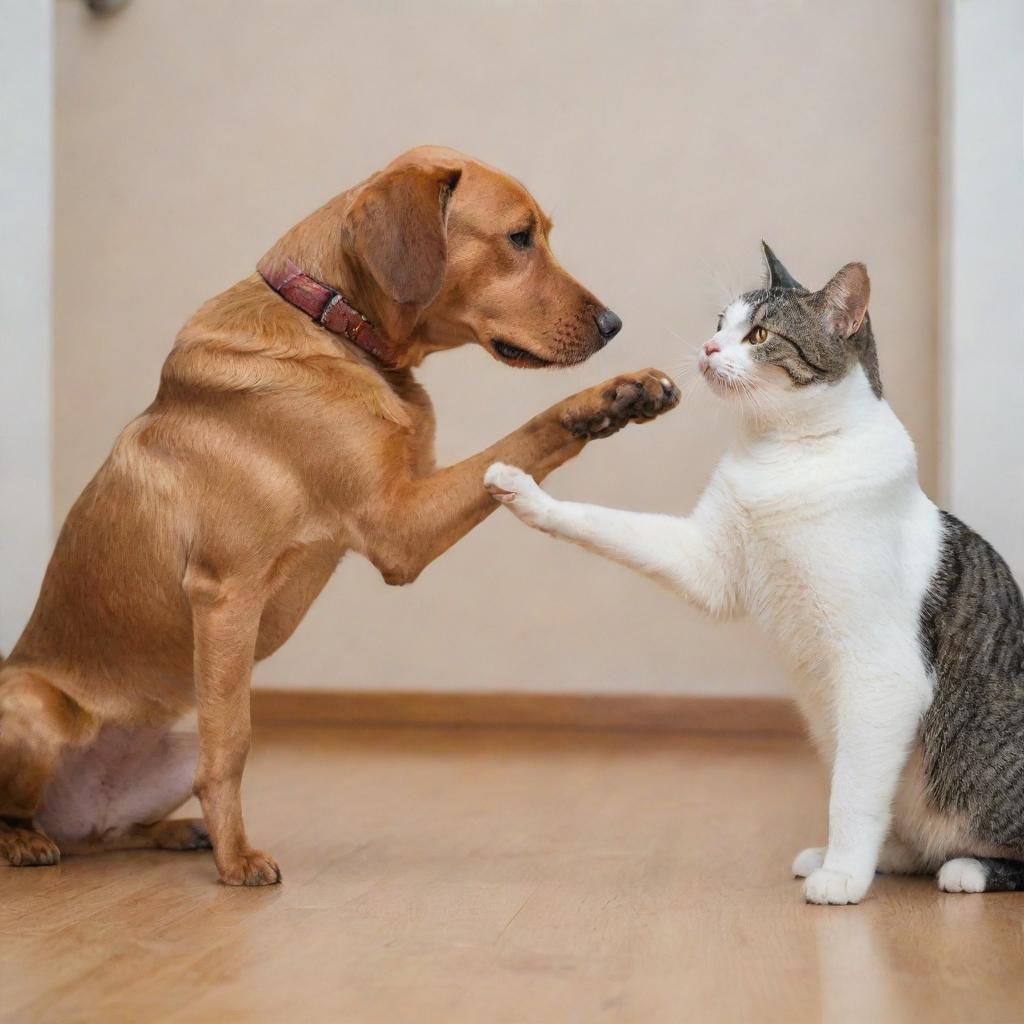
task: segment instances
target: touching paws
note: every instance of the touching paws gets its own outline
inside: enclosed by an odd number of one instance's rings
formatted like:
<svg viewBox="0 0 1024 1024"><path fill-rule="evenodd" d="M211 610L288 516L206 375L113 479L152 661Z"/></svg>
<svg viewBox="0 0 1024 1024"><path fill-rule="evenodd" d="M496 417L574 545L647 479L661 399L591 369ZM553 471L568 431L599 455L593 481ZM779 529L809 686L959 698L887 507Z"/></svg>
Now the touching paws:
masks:
<svg viewBox="0 0 1024 1024"><path fill-rule="evenodd" d="M539 488L533 478L519 468L503 463L498 462L492 464L484 474L484 485L494 498L504 504L512 504L530 487Z"/></svg>
<svg viewBox="0 0 1024 1024"><path fill-rule="evenodd" d="M508 507L520 518L532 525L540 525L540 516L551 499L529 474L516 467L502 463L493 463L484 474L484 486L495 499Z"/></svg>
<svg viewBox="0 0 1024 1024"><path fill-rule="evenodd" d="M804 884L804 894L806 902L824 905L846 905L859 903L867 891L872 880L871 875L865 878L845 872L819 867L808 875ZM798 860L805 855L801 854Z"/></svg>

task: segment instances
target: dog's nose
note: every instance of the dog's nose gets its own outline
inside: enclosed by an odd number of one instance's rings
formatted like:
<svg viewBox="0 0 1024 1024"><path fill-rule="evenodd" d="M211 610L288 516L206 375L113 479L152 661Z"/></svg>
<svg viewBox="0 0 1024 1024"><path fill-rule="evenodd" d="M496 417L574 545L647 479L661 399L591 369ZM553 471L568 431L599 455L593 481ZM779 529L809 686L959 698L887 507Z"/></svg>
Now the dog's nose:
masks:
<svg viewBox="0 0 1024 1024"><path fill-rule="evenodd" d="M608 342L617 335L621 329L622 323L621 319L610 309L604 309L600 313L596 314L595 318L599 333L604 343Z"/></svg>

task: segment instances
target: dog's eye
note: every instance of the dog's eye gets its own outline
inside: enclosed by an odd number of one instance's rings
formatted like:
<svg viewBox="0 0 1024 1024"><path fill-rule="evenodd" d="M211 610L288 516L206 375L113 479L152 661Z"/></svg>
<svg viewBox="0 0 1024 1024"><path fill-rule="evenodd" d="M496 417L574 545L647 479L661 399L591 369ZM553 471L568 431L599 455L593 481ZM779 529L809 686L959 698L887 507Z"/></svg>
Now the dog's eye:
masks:
<svg viewBox="0 0 1024 1024"><path fill-rule="evenodd" d="M528 229L511 233L508 237L513 246L518 249L526 249L530 247L532 242L532 232Z"/></svg>
<svg viewBox="0 0 1024 1024"><path fill-rule="evenodd" d="M748 333L745 340L752 344L760 344L767 340L769 333L767 329L762 326L757 326Z"/></svg>

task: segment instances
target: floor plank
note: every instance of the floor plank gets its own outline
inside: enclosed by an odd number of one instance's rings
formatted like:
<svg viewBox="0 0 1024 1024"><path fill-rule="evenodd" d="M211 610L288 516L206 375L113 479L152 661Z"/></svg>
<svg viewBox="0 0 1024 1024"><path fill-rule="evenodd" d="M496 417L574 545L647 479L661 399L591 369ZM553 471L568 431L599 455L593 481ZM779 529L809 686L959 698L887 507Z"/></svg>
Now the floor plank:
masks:
<svg viewBox="0 0 1024 1024"><path fill-rule="evenodd" d="M0 870L0 1020L13 1022L164 1021L178 1022L380 1021L458 1022L899 1021L1019 1020L1024 999L1024 895L941 895L929 879L880 878L866 902L857 908L807 908L787 870L794 851L824 836L825 792L821 770L799 740L513 730L280 728L261 734L245 781L249 833L282 861L285 885L261 890L232 890L216 885L210 855L139 852L67 859L58 869Z"/></svg>

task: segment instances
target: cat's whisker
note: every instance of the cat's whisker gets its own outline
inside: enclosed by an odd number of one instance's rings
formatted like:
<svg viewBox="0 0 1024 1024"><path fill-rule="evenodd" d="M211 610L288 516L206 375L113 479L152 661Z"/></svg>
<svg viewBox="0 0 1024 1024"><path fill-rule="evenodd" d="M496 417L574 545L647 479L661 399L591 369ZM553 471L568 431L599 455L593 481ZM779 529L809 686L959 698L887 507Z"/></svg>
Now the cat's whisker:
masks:
<svg viewBox="0 0 1024 1024"><path fill-rule="evenodd" d="M726 281L719 266L713 266L705 256L700 258L707 272L707 280L713 285L717 293L711 299L722 306L739 294L740 289ZM739 280L731 264L727 270L727 276L734 281Z"/></svg>
<svg viewBox="0 0 1024 1024"><path fill-rule="evenodd" d="M762 426L775 419L780 413L774 400L757 381L745 376L740 376L733 379L733 383L744 415L755 423Z"/></svg>
<svg viewBox="0 0 1024 1024"><path fill-rule="evenodd" d="M678 382L681 380L700 379L701 373L694 360L677 364L668 364L666 372Z"/></svg>
<svg viewBox="0 0 1024 1024"><path fill-rule="evenodd" d="M676 332L673 328L663 325L663 329L676 341L685 346L690 346L694 344L692 341L689 341Z"/></svg>
<svg viewBox="0 0 1024 1024"><path fill-rule="evenodd" d="M681 389L681 401L688 401L697 392L700 381L695 378L685 383L685 387Z"/></svg>

